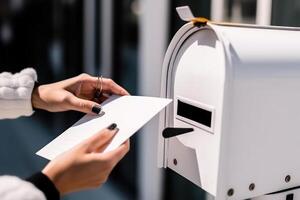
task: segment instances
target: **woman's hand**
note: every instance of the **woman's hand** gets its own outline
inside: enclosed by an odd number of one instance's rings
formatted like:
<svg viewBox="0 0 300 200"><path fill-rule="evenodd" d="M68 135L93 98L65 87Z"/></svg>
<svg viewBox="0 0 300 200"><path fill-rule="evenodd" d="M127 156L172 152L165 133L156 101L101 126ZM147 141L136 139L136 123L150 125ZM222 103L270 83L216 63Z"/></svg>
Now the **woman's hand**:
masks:
<svg viewBox="0 0 300 200"><path fill-rule="evenodd" d="M124 156L129 150L129 141L127 141L115 150L105 153L101 153L111 141L117 132L116 124L112 124L109 128L101 131L72 149L53 160L41 171L52 180L61 195L72 192L101 186L107 179L112 170L115 166Z"/></svg>
<svg viewBox="0 0 300 200"><path fill-rule="evenodd" d="M97 77L93 77L87 74L81 74L81 75L55 83L44 85L39 86L34 89L32 96L32 104L34 108L43 109L52 112L57 112L70 110L74 110L86 113L94 113L98 114L101 110L100 104L108 97L103 94L129 95L129 93L123 88L110 79L103 78L102 82L102 95L95 99L95 92L101 81Z"/></svg>

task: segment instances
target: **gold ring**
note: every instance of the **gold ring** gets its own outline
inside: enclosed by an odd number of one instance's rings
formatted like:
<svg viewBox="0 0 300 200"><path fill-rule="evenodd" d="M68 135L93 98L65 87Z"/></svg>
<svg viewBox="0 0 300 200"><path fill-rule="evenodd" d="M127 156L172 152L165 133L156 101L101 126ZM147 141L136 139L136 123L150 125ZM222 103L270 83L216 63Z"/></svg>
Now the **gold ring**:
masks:
<svg viewBox="0 0 300 200"><path fill-rule="evenodd" d="M97 82L96 89L94 94L94 98L97 99L101 97L103 85L102 87L103 84L103 82L102 78L103 80L102 76L98 77L100 76L97 77ZM100 90L99 87L99 81L100 83Z"/></svg>
<svg viewBox="0 0 300 200"><path fill-rule="evenodd" d="M101 74L100 78L101 82L100 80L100 93L102 93L103 87L103 78ZM98 78L99 80L99 77Z"/></svg>

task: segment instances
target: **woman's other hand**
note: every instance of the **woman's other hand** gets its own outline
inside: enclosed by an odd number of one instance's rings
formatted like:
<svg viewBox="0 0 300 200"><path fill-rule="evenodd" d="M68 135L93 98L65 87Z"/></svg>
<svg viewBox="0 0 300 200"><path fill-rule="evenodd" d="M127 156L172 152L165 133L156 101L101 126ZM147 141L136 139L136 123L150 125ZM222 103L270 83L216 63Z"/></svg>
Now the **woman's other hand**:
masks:
<svg viewBox="0 0 300 200"><path fill-rule="evenodd" d="M34 108L43 109L52 112L58 112L70 110L74 110L86 113L94 113L98 114L101 110L100 104L108 97L102 94L130 95L124 88L123 88L110 79L102 78L102 93L99 97L95 98L95 93L98 86L100 88L101 80L96 77L93 77L87 74L81 74L81 75L68 79L58 82L50 84L42 85L35 88L32 95L32 104Z"/></svg>
<svg viewBox="0 0 300 200"><path fill-rule="evenodd" d="M111 141L117 132L116 124L112 124L109 128L101 131L85 141L53 160L41 171L50 178L62 195L72 192L101 186L107 179L112 170L115 166L125 155L129 150L129 140L116 149L102 154L103 151Z"/></svg>

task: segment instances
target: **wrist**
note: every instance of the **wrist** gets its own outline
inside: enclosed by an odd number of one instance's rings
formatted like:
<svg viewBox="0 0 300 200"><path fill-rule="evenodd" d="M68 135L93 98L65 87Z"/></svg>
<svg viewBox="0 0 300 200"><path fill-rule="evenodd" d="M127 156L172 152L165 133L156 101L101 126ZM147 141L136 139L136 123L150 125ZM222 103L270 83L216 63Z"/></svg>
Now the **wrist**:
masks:
<svg viewBox="0 0 300 200"><path fill-rule="evenodd" d="M40 88L41 86L36 82L32 92L31 100L33 109L42 109L42 103L40 95Z"/></svg>
<svg viewBox="0 0 300 200"><path fill-rule="evenodd" d="M63 180L62 176L63 176L64 167L60 165L57 164L57 162L54 166L51 162L42 170L42 173L46 175L52 182L55 186L61 195L64 195L66 192L65 185L62 180Z"/></svg>

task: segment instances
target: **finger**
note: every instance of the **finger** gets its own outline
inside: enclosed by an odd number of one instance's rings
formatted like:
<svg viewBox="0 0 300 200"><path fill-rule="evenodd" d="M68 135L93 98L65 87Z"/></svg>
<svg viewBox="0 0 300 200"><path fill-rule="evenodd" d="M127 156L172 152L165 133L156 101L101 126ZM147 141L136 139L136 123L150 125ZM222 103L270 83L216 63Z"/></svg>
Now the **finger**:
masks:
<svg viewBox="0 0 300 200"><path fill-rule="evenodd" d="M95 102L88 100L79 98L73 95L71 95L68 101L70 109L85 113L95 114L99 114L100 113L102 109L101 105Z"/></svg>
<svg viewBox="0 0 300 200"><path fill-rule="evenodd" d="M100 154L100 156L99 156L101 160L112 160L113 163L116 164L127 154L130 148L130 144L128 139L126 142L125 142L117 148L113 150L106 153Z"/></svg>
<svg viewBox="0 0 300 200"><path fill-rule="evenodd" d="M106 101L109 97L110 96L103 95L98 99L101 103L102 102Z"/></svg>
<svg viewBox="0 0 300 200"><path fill-rule="evenodd" d="M100 101L103 99L99 98L95 98L93 99L96 103L100 104L104 101Z"/></svg>
<svg viewBox="0 0 300 200"><path fill-rule="evenodd" d="M129 93L123 88L112 80L110 79L103 79L103 90L104 92L114 94L123 96L124 95L129 95Z"/></svg>
<svg viewBox="0 0 300 200"><path fill-rule="evenodd" d="M122 95L129 95L128 91L126 90L122 87L117 84L112 80L111 79L104 78L102 79L103 83L102 87L103 91L103 92L108 93L124 96ZM90 81L91 81L94 87L94 88L99 87L99 81L102 81L98 79L98 77L91 77L90 75L89 80Z"/></svg>
<svg viewBox="0 0 300 200"><path fill-rule="evenodd" d="M108 128L101 131L90 138L86 141L87 147L87 151L90 152L102 152L110 143L118 131L119 130L115 127L118 126L114 123L108 127Z"/></svg>
<svg viewBox="0 0 300 200"><path fill-rule="evenodd" d="M109 141L102 145L95 146L94 151L95 152L100 153L104 151L111 142L116 135L119 131L119 129L117 128L113 129L115 130L111 130L113 133L113 137Z"/></svg>

